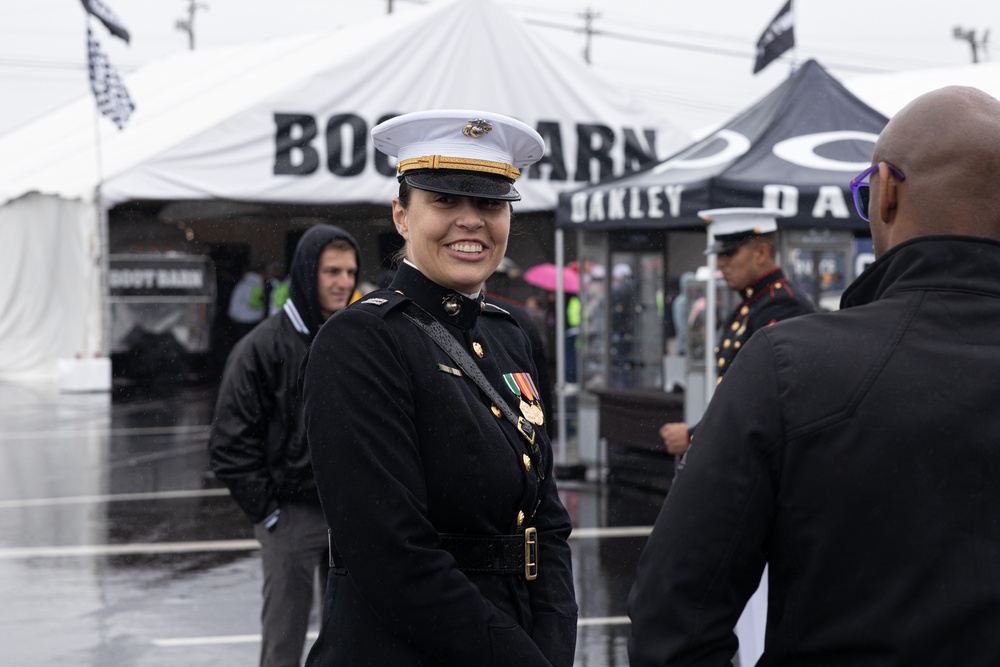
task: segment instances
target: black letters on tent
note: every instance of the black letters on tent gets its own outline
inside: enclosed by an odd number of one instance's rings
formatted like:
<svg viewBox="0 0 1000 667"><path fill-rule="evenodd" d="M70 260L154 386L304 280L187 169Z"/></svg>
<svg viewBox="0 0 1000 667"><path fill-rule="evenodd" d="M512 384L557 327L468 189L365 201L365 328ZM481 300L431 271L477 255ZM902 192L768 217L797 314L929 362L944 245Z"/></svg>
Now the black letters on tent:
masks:
<svg viewBox="0 0 1000 667"><path fill-rule="evenodd" d="M339 114L331 117L328 122L326 130L327 150L327 161L329 170L332 174L340 176L354 176L363 172L366 163L368 130L367 125L363 119L354 114ZM344 126L351 128L352 136L352 154L348 165L342 162L343 145L341 131Z"/></svg>
<svg viewBox="0 0 1000 667"><path fill-rule="evenodd" d="M656 129L644 129L644 134L648 151L641 145L635 131L625 127L624 132L625 143L624 148L624 173L639 171L643 167L657 161L656 148Z"/></svg>
<svg viewBox="0 0 1000 667"><path fill-rule="evenodd" d="M567 175L565 164L564 151L561 136L559 123L554 121L539 121L535 129L542 137L547 148L544 156L531 167L528 175L529 179L541 179L543 175L542 164L551 166L549 177L549 181L567 181Z"/></svg>
<svg viewBox="0 0 1000 667"><path fill-rule="evenodd" d="M597 161L599 168L598 180L603 180L613 176L613 163L611 153L615 138L613 130L607 126L594 124L581 124L577 126L578 144L578 155L575 181L591 182L591 165L593 160ZM594 146L595 137L598 141L598 145Z"/></svg>
<svg viewBox="0 0 1000 667"><path fill-rule="evenodd" d="M276 129L275 139L276 149L274 168L274 175L306 175L315 172L319 165L319 155L311 143L318 133L315 119L309 114L290 114L274 113ZM300 158L299 162L292 161L293 154Z"/></svg>
<svg viewBox="0 0 1000 667"><path fill-rule="evenodd" d="M374 154L374 165L377 173L390 177L396 176L397 171L395 166L390 163L390 158L380 151L376 150ZM376 125L399 115L398 113L389 113L379 118Z"/></svg>
<svg viewBox="0 0 1000 667"><path fill-rule="evenodd" d="M370 147L368 122L361 115L351 112L336 113L326 118L322 141L317 141L320 125L324 120L308 113L275 112L275 153L273 175L308 176L317 172L323 163L331 176L354 177L364 174L371 156L375 172L387 178L396 176L395 160ZM545 155L527 170L525 177L532 180L547 180L553 182L580 181L613 178L615 162L620 159L626 174L641 172L657 161L656 149L657 133L655 129L620 128L621 140L615 130L603 124L576 124L576 174L571 178L568 167L575 156L566 154L560 121L540 119L535 127L546 144ZM375 125L397 116L397 111L380 115ZM650 208L655 212L655 202Z"/></svg>

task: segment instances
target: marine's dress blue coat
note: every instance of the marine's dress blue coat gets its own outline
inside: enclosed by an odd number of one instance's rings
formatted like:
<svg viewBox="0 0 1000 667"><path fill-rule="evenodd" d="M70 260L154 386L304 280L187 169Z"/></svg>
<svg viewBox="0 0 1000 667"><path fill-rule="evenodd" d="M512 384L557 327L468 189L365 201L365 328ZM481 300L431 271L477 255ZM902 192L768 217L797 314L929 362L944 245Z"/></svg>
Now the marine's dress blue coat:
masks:
<svg viewBox="0 0 1000 667"><path fill-rule="evenodd" d="M339 558L327 589L325 623L307 664L314 666L350 665L569 666L573 662L577 614L567 538L572 525L555 487L551 447L543 428L537 429L541 453L528 469L524 457L530 450L511 424L491 413L491 402L470 379L438 368L457 365L402 313L411 298L440 320L473 357L484 374L517 412L518 400L502 380L503 373L535 372L528 340L513 318L494 306L462 297L459 316L446 316L441 300L450 293L404 264L389 290L376 291L330 319L316 336L303 377L307 432L321 498ZM453 556L439 546L438 534L510 535L530 524L540 535L539 576L530 582L521 575L467 574L457 568ZM474 353L474 341L483 349L482 359Z"/></svg>

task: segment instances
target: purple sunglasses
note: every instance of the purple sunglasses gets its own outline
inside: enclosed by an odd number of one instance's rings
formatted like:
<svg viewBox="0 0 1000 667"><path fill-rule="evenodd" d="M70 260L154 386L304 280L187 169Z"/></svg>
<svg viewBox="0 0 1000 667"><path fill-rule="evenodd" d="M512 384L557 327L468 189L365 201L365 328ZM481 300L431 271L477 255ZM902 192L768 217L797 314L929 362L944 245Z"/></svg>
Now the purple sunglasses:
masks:
<svg viewBox="0 0 1000 667"><path fill-rule="evenodd" d="M865 221L869 221L868 209L870 198L870 190L868 181L871 174L877 171L881 162L877 162L850 181L850 185L856 209L860 217ZM905 175L898 169L887 162L885 162L892 175L899 181L905 181Z"/></svg>

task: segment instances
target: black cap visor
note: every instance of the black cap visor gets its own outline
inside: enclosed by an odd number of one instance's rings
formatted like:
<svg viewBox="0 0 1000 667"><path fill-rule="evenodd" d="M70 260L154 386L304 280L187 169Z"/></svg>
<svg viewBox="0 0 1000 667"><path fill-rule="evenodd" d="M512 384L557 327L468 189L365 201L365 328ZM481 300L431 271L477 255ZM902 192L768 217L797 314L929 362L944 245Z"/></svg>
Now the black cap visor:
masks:
<svg viewBox="0 0 1000 667"><path fill-rule="evenodd" d="M511 180L503 176L484 173L455 170L433 170L423 169L406 172L401 176L410 186L423 190L461 196L509 201L517 201L521 199Z"/></svg>
<svg viewBox="0 0 1000 667"><path fill-rule="evenodd" d="M705 251L704 255L715 254L722 254L734 251L747 242L761 235L751 230L716 237L712 245Z"/></svg>

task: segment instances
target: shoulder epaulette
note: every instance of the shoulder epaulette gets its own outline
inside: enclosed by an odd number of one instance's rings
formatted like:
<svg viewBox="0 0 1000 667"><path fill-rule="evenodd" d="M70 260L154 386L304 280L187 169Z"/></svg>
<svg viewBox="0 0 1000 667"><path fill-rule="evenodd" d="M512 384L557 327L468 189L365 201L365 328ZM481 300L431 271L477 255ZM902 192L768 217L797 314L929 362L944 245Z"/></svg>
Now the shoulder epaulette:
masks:
<svg viewBox="0 0 1000 667"><path fill-rule="evenodd" d="M501 306L488 301L484 303L483 314L492 315L503 316L516 323L517 323L517 320L512 313L505 309Z"/></svg>
<svg viewBox="0 0 1000 667"><path fill-rule="evenodd" d="M369 293L362 297L357 301L350 305L351 308L358 308L382 316L391 311L410 302L410 299L401 293L387 289L380 289Z"/></svg>

